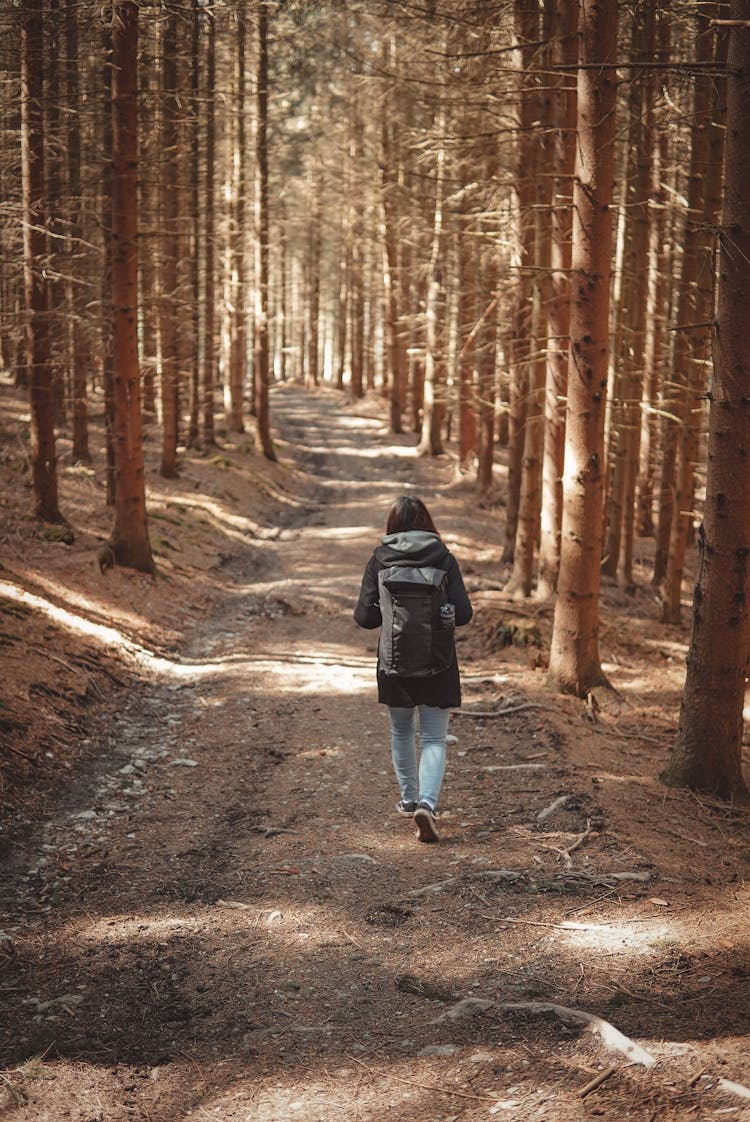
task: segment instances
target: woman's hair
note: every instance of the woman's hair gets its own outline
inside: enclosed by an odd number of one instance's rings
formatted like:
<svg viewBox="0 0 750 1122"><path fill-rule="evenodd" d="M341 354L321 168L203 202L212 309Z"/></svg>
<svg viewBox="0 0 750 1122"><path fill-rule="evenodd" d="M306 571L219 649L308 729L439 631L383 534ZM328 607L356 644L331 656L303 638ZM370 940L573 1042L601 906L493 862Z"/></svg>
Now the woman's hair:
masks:
<svg viewBox="0 0 750 1122"><path fill-rule="evenodd" d="M427 508L420 498L408 496L402 496L395 501L388 514L386 525L386 533L390 534L412 530L422 530L431 532L439 536L437 529Z"/></svg>

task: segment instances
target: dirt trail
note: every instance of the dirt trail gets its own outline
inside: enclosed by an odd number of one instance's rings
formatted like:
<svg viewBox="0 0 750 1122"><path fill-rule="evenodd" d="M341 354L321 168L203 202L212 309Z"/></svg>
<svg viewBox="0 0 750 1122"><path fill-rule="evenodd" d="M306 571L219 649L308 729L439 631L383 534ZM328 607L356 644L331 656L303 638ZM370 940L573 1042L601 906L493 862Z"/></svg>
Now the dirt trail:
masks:
<svg viewBox="0 0 750 1122"><path fill-rule="evenodd" d="M67 789L9 870L3 892L2 1059L18 1122L175 1122L189 1117L226 1122L333 1122L340 1119L555 1119L743 1116L716 1080L749 1078L726 1043L748 1030L736 980L749 972L746 946L729 917L738 900L732 889L725 894L724 957L711 957L689 907L699 878L656 854L626 808L619 820L606 763L576 704L552 705L524 656L488 655L480 616L459 643L467 708L485 709L502 699L519 710L501 721L454 715L440 846L419 846L409 823L395 815L385 713L374 701L374 635L356 630L350 616L361 572L393 495L415 483L461 561L470 591L490 615L501 529L492 512L472 509L449 464L415 460L409 439L388 437L377 418L328 407L335 396L288 387L274 396L275 417L316 491L267 541L252 543L226 563L229 592L179 655L130 696L111 721L93 769ZM660 1062L649 1070L605 1048L598 1036L537 1007L550 1002L587 1010L613 1022ZM637 798L667 806L636 760L629 761ZM721 892L747 858L734 852ZM603 1083L581 1098L579 1090L599 1074ZM714 858L718 839L699 842Z"/></svg>

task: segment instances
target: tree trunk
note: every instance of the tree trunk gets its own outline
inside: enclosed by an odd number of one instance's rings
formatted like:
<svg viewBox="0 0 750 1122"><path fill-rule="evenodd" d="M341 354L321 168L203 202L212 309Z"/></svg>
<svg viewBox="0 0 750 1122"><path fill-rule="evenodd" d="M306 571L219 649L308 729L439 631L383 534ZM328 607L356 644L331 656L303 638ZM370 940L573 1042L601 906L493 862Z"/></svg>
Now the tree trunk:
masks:
<svg viewBox="0 0 750 1122"><path fill-rule="evenodd" d="M617 10L616 0L603 0L583 10L577 92L577 148L574 189L570 335L571 351L567 405L560 572L554 618L549 671L549 683L560 691L585 696L596 686L607 684L600 663L598 646L600 569L603 530L604 426L607 383L609 294L611 263L611 207L614 170Z"/></svg>
<svg viewBox="0 0 750 1122"><path fill-rule="evenodd" d="M237 15L237 59L236 63L237 97L237 126L232 157L236 171L236 199L234 207L234 227L230 240L233 277L233 308L231 314L229 359L227 424L235 432L244 432L243 403L247 355L247 267L246 254L247 232L247 147L245 114L246 108L246 19L245 0L241 0Z"/></svg>
<svg viewBox="0 0 750 1122"><path fill-rule="evenodd" d="M46 43L45 56L39 61L44 80L44 102L43 106L45 145L45 222L48 233L46 250L47 260L47 277L49 360L52 383L53 424L60 425L66 422L69 403L72 399L70 354L67 347L70 312L66 305L66 286L63 278L66 271L64 225L63 178L65 145L61 125L61 112L63 105L63 93L60 80L61 0L49 0L49 9L44 15L43 37Z"/></svg>
<svg viewBox="0 0 750 1122"><path fill-rule="evenodd" d="M532 181L534 206L530 216L534 229L528 247L533 253L533 273L529 290L531 299L531 348L521 467L521 480L512 572L505 591L520 598L532 595L535 554L540 532L542 461L544 442L544 406L547 360L546 349L551 239L548 214L551 208L551 178L537 173L549 164L546 127L553 121L548 83L545 89L527 88L524 95L532 104L531 116L536 125L525 173ZM550 24L553 12L547 2L544 8L544 28L539 63L543 73L547 71L546 58L552 35ZM532 21L524 31L532 36L532 41L540 38L538 24Z"/></svg>
<svg viewBox="0 0 750 1122"><path fill-rule="evenodd" d="M665 182L669 162L670 132L663 121L657 123L652 159L651 200L655 211L650 218L649 244L648 290L644 347L644 382L642 404L639 477L637 483L637 529L641 537L654 536L654 504L658 454L658 405L662 371L667 368L669 349L667 319L670 306L669 292L671 288L670 251L667 242L668 197ZM668 17L669 0L664 0L658 15L657 57L666 67L671 53L670 23Z"/></svg>
<svg viewBox="0 0 750 1122"><path fill-rule="evenodd" d="M556 592L560 558L560 538L562 515L562 480L565 442L565 399L567 394L570 314L571 210L575 156L576 84L567 71L563 71L557 85L553 161L553 194L550 214L551 236L550 261L551 270L550 295L547 311L547 360L544 411L544 447L537 598L545 601ZM575 66L577 59L578 0L566 0L558 5L554 62L565 67Z"/></svg>
<svg viewBox="0 0 750 1122"><path fill-rule="evenodd" d="M309 328L307 339L308 353L306 367L306 382L315 388L319 384L320 346L321 234L321 205L320 198L321 186L311 167L308 172L308 197L310 201L310 214L307 235L308 306Z"/></svg>
<svg viewBox="0 0 750 1122"><path fill-rule="evenodd" d="M438 145L436 175L436 187L431 254L428 270L425 309L425 344L423 398L421 436L416 450L418 455L441 455L444 450L442 440L442 423L445 411L445 403L443 398L444 368L439 317L443 278L442 272L445 150L443 138L445 126L444 111L441 107L439 111Z"/></svg>
<svg viewBox="0 0 750 1122"><path fill-rule="evenodd" d="M503 415L508 453L508 479L505 510L505 539L502 557L503 563L513 563L519 510L522 473L523 441L529 380L530 330L527 321L530 317L525 298L518 284L509 317L511 326L507 339L508 372L507 383L507 405Z"/></svg>
<svg viewBox="0 0 750 1122"><path fill-rule="evenodd" d="M162 90L161 145L162 173L159 180L160 206L161 279L160 320L161 364L161 414L162 428L161 473L166 479L177 475L178 418L177 411L177 264L179 256L178 205L178 148L177 15L173 0L168 0L165 8L162 29L161 82Z"/></svg>
<svg viewBox="0 0 750 1122"><path fill-rule="evenodd" d="M681 427L678 433L674 500L666 574L662 595L662 621L676 625L681 620L681 596L686 552L693 521L694 472L703 420L702 399L705 393L706 365L710 343L709 321L713 318L714 232L720 214L726 86L721 70L725 64L726 36L719 34L716 38L716 52L719 74L710 78L696 76L694 122L688 195L689 235L685 240L674 362L674 381L680 386L682 400ZM709 20L718 14L718 5L704 5L699 18L697 41L710 44L705 62L713 58L713 37L709 31Z"/></svg>
<svg viewBox="0 0 750 1122"><path fill-rule="evenodd" d="M515 229L512 262L516 289L511 317L512 342L509 348L510 372L508 424L508 487L505 516L505 544L502 557L503 562L514 563L521 495L527 410L531 377L531 343L536 224L534 220L535 187L534 160L536 139L534 125L538 104L533 66L534 55L539 45L538 4L535 0L514 0L513 18L514 62L517 104L515 111L517 129L514 180L513 184Z"/></svg>
<svg viewBox="0 0 750 1122"><path fill-rule="evenodd" d="M400 197L398 172L399 156L398 128L394 119L395 99L391 91L383 98L381 132L381 178L383 221L383 273L385 312L385 336L387 380L389 390L390 426L392 433L403 433L403 415L406 405L407 359L402 337L401 310L402 289L399 267L399 251ZM387 63L394 72L397 64L397 50L395 36L391 36L387 46Z"/></svg>
<svg viewBox="0 0 750 1122"><path fill-rule="evenodd" d="M215 122L216 52L215 9L212 1L206 11L207 25L206 94L205 98L206 114L205 216L204 225L204 262L205 276L203 310L204 326L202 361L202 435L204 445L215 445L216 332L215 222L216 212L214 193L215 189L215 157L216 139Z"/></svg>
<svg viewBox="0 0 750 1122"><path fill-rule="evenodd" d="M200 305L201 285L200 281L201 267L201 150L200 138L201 104L200 59L201 27L201 7L193 0L191 26L190 79L192 131L190 146L190 196L189 203L192 252L191 256L192 268L190 278L190 326L193 344L189 374L187 443L191 447L198 447L200 437L201 369L201 310Z"/></svg>
<svg viewBox="0 0 750 1122"><path fill-rule="evenodd" d="M156 170L159 153L154 138L158 133L162 116L158 61L162 23L147 20L139 27L139 72L141 88L139 92L139 165L143 171L139 178L139 196L138 203L140 242L138 257L139 283L138 303L139 311L139 361L141 376L141 399L143 414L150 420L157 416L157 386L161 373L160 307L162 284L159 229L160 178Z"/></svg>
<svg viewBox="0 0 750 1122"><path fill-rule="evenodd" d="M750 474L747 469L747 451L750 446L750 335L747 330L747 294L750 289L750 113L750 26L747 0L732 0L731 17L739 23L730 30L726 148L726 173L719 269L718 311L713 380L710 399L708 470L704 522L699 535L700 562L693 607L693 625L677 740L670 762L662 777L668 785L689 787L745 803L750 799L742 774L743 706L750 659Z"/></svg>
<svg viewBox="0 0 750 1122"><path fill-rule="evenodd" d="M618 398L616 405L617 423L613 425L612 440L615 464L610 492L611 511L601 573L618 579L627 591L633 591L633 562L635 517L635 489L641 430L640 404L643 393L643 370L647 299L649 211L652 135L653 84L651 73L645 72L631 83L629 102L630 118L629 123L624 217L624 256L617 372ZM645 4L634 13L631 57L635 65L652 58L654 50L654 8Z"/></svg>
<svg viewBox="0 0 750 1122"><path fill-rule="evenodd" d="M468 471L475 459L478 447L477 402L477 370L474 350L475 328L478 317L478 268L479 264L478 243L472 215L468 206L464 206L460 220L459 240L458 311L458 339L461 346L457 359L459 388L458 400L459 422L459 434L458 451L460 471ZM468 184L464 186L465 199ZM469 171L465 167L464 176Z"/></svg>
<svg viewBox="0 0 750 1122"><path fill-rule="evenodd" d="M106 468L106 505L113 508L115 502L115 424L113 346L113 329L114 319L112 301L113 242L112 237L113 188L112 178L113 126L112 97L112 43L111 26L106 22L102 32L103 67L101 72L103 96L101 180L102 184L101 219L103 243L101 289L102 294L101 329L102 364L101 371L104 396L105 450Z"/></svg>
<svg viewBox="0 0 750 1122"><path fill-rule="evenodd" d="M46 256L43 97L43 0L24 0L21 39L21 141L25 308L25 350L31 414L31 460L34 513L37 518L50 522L63 522L58 506L58 491L52 399L52 374L50 360L48 296L45 263Z"/></svg>
<svg viewBox="0 0 750 1122"><path fill-rule="evenodd" d="M273 462L277 459L271 435L269 400L269 243L268 156L267 137L268 115L268 0L258 0L257 87L256 160L257 187L256 192L256 235L255 378L256 431L260 446L265 457Z"/></svg>
<svg viewBox="0 0 750 1122"><path fill-rule="evenodd" d="M79 0L66 0L66 34L67 176L70 213L69 220L68 255L70 276L67 282L66 304L69 310L68 345L72 375L72 391L73 461L90 463L88 431L87 372L90 359L85 350L82 327L83 313L82 301L73 278L81 275L80 263L83 257L83 245L81 216L82 200L81 155L81 113L80 109L78 29Z"/></svg>
<svg viewBox="0 0 750 1122"><path fill-rule="evenodd" d="M113 190L112 231L113 248L112 279L115 440L115 518L109 545L112 559L118 564L153 573L154 567L147 526L144 471L141 432L141 406L137 330L137 183L138 131L137 102L138 0L122 0L114 5L112 37Z"/></svg>

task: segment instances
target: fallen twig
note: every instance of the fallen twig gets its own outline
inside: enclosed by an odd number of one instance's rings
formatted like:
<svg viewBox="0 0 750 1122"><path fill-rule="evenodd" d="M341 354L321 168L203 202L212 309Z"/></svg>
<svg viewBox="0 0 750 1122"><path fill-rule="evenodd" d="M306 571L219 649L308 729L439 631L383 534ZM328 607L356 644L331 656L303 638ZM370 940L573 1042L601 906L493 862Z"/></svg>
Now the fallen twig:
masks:
<svg viewBox="0 0 750 1122"><path fill-rule="evenodd" d="M583 1087L579 1090L578 1094L580 1098L584 1098L598 1088L608 1079L617 1072L618 1067L613 1065L609 1067L592 1079Z"/></svg>
<svg viewBox="0 0 750 1122"><path fill-rule="evenodd" d="M633 1063L649 1068L653 1067L657 1061L653 1055L618 1030L609 1022L593 1014L580 1010L552 1003L540 1002L499 1003L497 1009L510 1012L528 1012L534 1014L552 1013L561 1020L591 1027L600 1037L605 1046L610 1050L624 1055Z"/></svg>
<svg viewBox="0 0 750 1122"><path fill-rule="evenodd" d="M536 817L538 822L541 822L552 816L555 812L565 806L571 797L568 793L557 798L550 804L538 813Z"/></svg>
<svg viewBox="0 0 750 1122"><path fill-rule="evenodd" d="M453 710L453 716L464 716L473 718L490 719L495 719L533 708L540 708L552 712L550 708L539 703L532 702L528 702L520 705L512 706L499 710L493 711L473 711L462 709Z"/></svg>

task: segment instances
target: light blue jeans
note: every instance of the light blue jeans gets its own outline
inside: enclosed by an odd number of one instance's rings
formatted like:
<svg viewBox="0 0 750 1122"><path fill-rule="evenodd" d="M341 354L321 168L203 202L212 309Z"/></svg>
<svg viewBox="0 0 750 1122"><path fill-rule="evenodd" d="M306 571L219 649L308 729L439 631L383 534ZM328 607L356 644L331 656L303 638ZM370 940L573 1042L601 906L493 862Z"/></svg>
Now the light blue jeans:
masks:
<svg viewBox="0 0 750 1122"><path fill-rule="evenodd" d="M450 709L419 705L419 754L416 747L416 722L417 708L404 708L390 707L392 759L402 798L406 802L424 801L434 810L437 805L446 765L446 748Z"/></svg>

